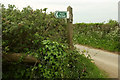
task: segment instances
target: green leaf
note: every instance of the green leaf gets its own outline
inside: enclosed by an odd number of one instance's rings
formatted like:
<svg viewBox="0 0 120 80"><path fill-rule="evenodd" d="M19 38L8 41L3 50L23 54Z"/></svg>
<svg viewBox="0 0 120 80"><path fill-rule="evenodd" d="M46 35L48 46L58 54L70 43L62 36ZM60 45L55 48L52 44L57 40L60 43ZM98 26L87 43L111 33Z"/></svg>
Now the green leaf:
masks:
<svg viewBox="0 0 120 80"><path fill-rule="evenodd" d="M42 66L43 65L39 64L38 67L41 68Z"/></svg>

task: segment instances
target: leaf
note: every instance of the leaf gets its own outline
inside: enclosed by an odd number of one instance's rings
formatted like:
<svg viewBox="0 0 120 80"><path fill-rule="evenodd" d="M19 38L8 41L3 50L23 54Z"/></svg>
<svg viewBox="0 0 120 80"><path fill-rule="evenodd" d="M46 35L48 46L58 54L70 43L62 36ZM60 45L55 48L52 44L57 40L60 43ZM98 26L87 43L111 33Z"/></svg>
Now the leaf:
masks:
<svg viewBox="0 0 120 80"><path fill-rule="evenodd" d="M39 64L38 67L41 68L42 66L43 65Z"/></svg>

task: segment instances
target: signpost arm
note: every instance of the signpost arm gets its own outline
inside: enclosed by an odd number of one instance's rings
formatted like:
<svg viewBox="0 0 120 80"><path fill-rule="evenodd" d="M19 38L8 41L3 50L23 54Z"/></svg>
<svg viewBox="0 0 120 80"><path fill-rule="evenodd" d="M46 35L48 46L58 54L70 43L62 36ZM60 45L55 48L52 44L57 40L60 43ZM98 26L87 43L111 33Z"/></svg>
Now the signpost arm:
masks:
<svg viewBox="0 0 120 80"><path fill-rule="evenodd" d="M73 19L72 8L73 7L69 6L68 5L67 10L69 13L69 18L67 20L67 32L68 40L69 48L72 49L73 49L73 44L72 40L73 34L73 27L71 26L73 26L72 22L73 24Z"/></svg>

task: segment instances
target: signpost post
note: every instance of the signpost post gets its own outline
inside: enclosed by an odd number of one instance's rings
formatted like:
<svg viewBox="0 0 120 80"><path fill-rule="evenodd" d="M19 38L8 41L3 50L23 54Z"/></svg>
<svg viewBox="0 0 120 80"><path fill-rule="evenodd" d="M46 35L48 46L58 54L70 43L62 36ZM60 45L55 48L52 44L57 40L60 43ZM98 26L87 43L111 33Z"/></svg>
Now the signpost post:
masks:
<svg viewBox="0 0 120 80"><path fill-rule="evenodd" d="M67 10L69 13L69 18L67 20L67 26L68 38L69 48L72 49L73 49L73 44L72 40L73 34L73 24L72 26L73 22L73 19L72 8L73 7L69 6L68 5Z"/></svg>
<svg viewBox="0 0 120 80"><path fill-rule="evenodd" d="M55 11L55 14L54 14L56 18L67 18L67 34L69 47L71 49L73 49L73 41L72 43L73 30L72 26L73 20L72 8L73 7L69 6L67 7L67 11Z"/></svg>

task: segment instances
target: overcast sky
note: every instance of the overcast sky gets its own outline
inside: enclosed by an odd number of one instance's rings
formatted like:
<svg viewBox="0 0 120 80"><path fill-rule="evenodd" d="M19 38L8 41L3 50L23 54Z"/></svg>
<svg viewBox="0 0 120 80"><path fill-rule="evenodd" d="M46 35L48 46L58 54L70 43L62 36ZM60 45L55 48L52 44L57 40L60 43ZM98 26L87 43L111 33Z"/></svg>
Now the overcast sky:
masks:
<svg viewBox="0 0 120 80"><path fill-rule="evenodd" d="M120 0L0 0L0 3L4 4L7 7L8 4L14 4L18 9L22 9L23 7L27 7L29 5L34 9L39 9L48 8L47 12L49 13L51 11L53 12L57 10L62 11L66 11L68 6L70 5L73 9L73 22L76 23L82 22L89 23L103 22L106 21L106 22L111 19L116 20L118 20L118 1Z"/></svg>

